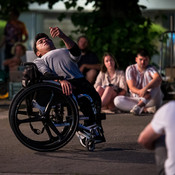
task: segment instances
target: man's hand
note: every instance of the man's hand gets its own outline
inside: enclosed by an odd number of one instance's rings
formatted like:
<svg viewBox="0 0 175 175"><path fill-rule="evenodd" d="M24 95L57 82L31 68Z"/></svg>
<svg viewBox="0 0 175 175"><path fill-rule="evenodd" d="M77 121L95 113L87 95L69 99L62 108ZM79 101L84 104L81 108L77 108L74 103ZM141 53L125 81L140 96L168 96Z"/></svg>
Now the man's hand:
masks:
<svg viewBox="0 0 175 175"><path fill-rule="evenodd" d="M147 89L145 88L141 88L143 89L139 89L138 94L140 97L144 97L147 92Z"/></svg>
<svg viewBox="0 0 175 175"><path fill-rule="evenodd" d="M61 38L65 35L64 34L58 27L49 27L51 36L52 38L57 37Z"/></svg>
<svg viewBox="0 0 175 175"><path fill-rule="evenodd" d="M66 80L61 80L59 81L60 83L62 88L63 94L68 95L72 94L72 87L71 83Z"/></svg>
<svg viewBox="0 0 175 175"><path fill-rule="evenodd" d="M64 43L67 49L69 49L73 48L73 47L75 44L75 42L61 31L58 27L49 27L51 36L52 38L57 37L58 37L63 40Z"/></svg>
<svg viewBox="0 0 175 175"><path fill-rule="evenodd" d="M83 74L84 69L85 71L86 65L84 64L82 65L81 65L79 69L81 73L82 72Z"/></svg>

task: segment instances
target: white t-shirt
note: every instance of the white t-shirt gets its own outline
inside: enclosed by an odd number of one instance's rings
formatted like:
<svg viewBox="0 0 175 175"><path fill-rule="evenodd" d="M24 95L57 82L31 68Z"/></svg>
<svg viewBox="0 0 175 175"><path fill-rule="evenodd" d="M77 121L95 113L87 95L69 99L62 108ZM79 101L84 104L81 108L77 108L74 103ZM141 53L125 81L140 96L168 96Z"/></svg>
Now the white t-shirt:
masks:
<svg viewBox="0 0 175 175"><path fill-rule="evenodd" d="M77 62L79 59L79 57L72 56L68 49L64 48L60 48L62 49L55 49L48 52L40 58L35 59L34 62L37 66L39 71L44 74L46 72L51 72L59 76L63 76L66 80L68 80L76 78L82 78L83 76L78 67Z"/></svg>
<svg viewBox="0 0 175 175"><path fill-rule="evenodd" d="M156 133L161 134L165 133L166 138L165 143L166 141L167 155L167 159L165 162L165 169L166 175L175 175L175 101L172 101L166 104L157 111L152 121L151 120L151 125L153 129Z"/></svg>
<svg viewBox="0 0 175 175"><path fill-rule="evenodd" d="M141 89L145 87L153 78L152 78L155 73L158 73L156 69L152 66L147 66L146 70L143 72L139 72L137 63L132 65L128 66L126 70L126 78L127 82L129 80L133 80L136 88ZM134 93L131 91L130 90L131 96L136 97L138 97L138 95ZM157 90L160 91L160 87L157 87Z"/></svg>

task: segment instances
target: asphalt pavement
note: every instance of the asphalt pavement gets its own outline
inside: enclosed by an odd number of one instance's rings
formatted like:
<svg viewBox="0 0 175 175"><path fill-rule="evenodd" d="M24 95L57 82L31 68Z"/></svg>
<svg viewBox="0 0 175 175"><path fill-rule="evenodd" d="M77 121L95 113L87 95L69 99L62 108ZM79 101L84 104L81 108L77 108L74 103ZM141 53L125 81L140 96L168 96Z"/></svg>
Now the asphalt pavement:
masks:
<svg viewBox="0 0 175 175"><path fill-rule="evenodd" d="M153 115L134 116L134 115L126 113L116 114L107 114L106 120L103 121L103 125L105 133L106 142L104 143L97 144L94 152L90 152L81 146L77 137L75 135L73 138L65 147L53 152L38 152L31 150L20 143L11 130L8 119L8 110L10 102L9 100L0 100L0 131L1 135L0 140L0 174L9 175L20 175L24 174L29 175L38 175L42 174L47 175L53 174L70 175L149 175L156 175L156 169L154 157L154 153L141 147L141 146L137 144L137 139L140 132L150 121Z"/></svg>

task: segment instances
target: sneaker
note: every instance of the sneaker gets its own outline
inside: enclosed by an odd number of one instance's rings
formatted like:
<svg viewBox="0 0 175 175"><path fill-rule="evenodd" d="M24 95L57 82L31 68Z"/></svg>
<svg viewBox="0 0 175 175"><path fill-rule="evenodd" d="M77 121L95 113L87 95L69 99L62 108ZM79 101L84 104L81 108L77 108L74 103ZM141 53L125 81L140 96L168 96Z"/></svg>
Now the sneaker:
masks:
<svg viewBox="0 0 175 175"><path fill-rule="evenodd" d="M42 115L45 111L45 107L39 105L36 101L37 100L32 100L33 107L39 109L39 110Z"/></svg>
<svg viewBox="0 0 175 175"><path fill-rule="evenodd" d="M137 105L136 105L130 110L130 114L131 113L135 115L140 115L142 112L144 108L145 107L141 107Z"/></svg>
<svg viewBox="0 0 175 175"><path fill-rule="evenodd" d="M86 138L82 132L78 131L76 133L77 138L78 137L80 144L84 147L86 147Z"/></svg>
<svg viewBox="0 0 175 175"><path fill-rule="evenodd" d="M147 107L146 110L149 114L154 114L156 111L156 106L152 106L154 107Z"/></svg>

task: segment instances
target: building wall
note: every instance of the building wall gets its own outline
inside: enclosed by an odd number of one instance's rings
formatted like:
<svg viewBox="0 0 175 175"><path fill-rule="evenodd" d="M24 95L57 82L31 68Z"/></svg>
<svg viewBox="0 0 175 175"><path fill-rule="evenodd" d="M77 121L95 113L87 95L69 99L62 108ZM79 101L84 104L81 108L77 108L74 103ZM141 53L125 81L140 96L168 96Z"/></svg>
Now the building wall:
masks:
<svg viewBox="0 0 175 175"><path fill-rule="evenodd" d="M68 16L62 21L60 23L57 18L61 14L56 12L40 11L30 11L32 12L28 12L21 14L20 19L20 20L24 22L27 28L29 35L29 39L26 43L27 49L32 51L34 38L37 33L43 32L49 35L50 37L49 28L50 27L56 27L56 26L63 30L67 35L70 35L72 30L76 28L75 27L72 23L70 17L70 15L66 15ZM54 38L53 41L57 47L60 47L60 41L58 38ZM77 38L76 34L72 37Z"/></svg>

